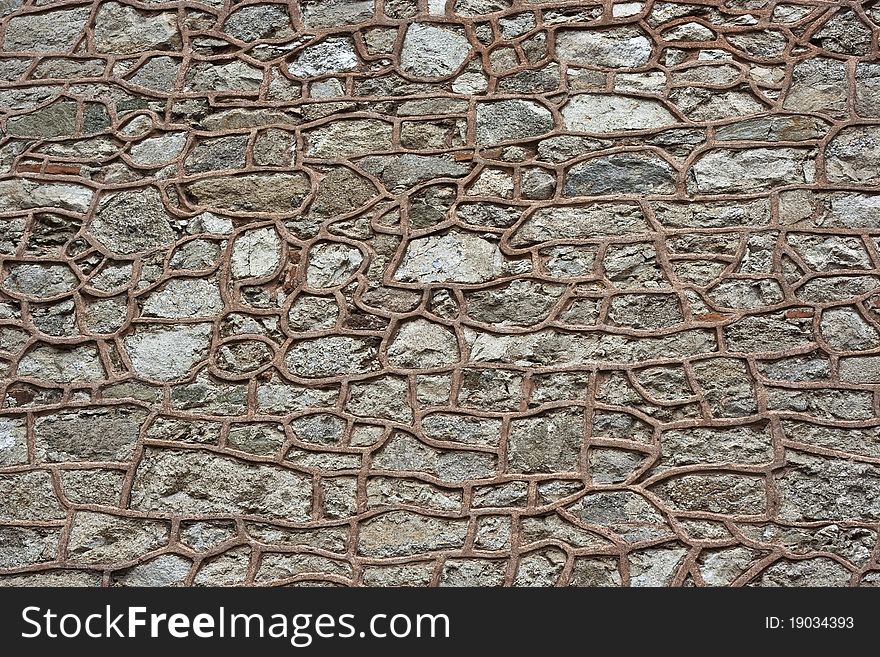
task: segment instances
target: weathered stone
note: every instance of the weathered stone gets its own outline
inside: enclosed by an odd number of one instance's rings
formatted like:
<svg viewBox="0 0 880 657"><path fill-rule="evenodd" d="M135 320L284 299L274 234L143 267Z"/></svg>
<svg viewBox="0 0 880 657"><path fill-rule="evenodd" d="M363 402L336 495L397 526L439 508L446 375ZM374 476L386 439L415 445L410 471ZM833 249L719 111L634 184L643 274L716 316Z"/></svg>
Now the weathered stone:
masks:
<svg viewBox="0 0 880 657"><path fill-rule="evenodd" d="M370 337L340 336L329 336L303 340L294 344L289 350L285 360L288 367L294 375L310 378L318 378L368 373L379 369L380 365L377 356L380 339Z"/></svg>
<svg viewBox="0 0 880 657"><path fill-rule="evenodd" d="M815 174L814 167L815 152L807 149L787 148L749 148L740 150L720 149L713 150L704 155L693 164L688 175L688 192L693 193L724 193L751 192L770 189L783 185L813 182Z"/></svg>
<svg viewBox="0 0 880 657"><path fill-rule="evenodd" d="M799 561L779 560L762 572L759 578L752 586L792 587L831 586L841 587L848 586L852 574L837 562L826 557L817 557L812 559Z"/></svg>
<svg viewBox="0 0 880 657"><path fill-rule="evenodd" d="M309 477L274 465L248 464L232 458L197 450L178 450L147 448L138 466L131 493L131 505L133 509L171 514L217 513L255 515L298 521L309 519L311 506L311 485Z"/></svg>
<svg viewBox="0 0 880 657"><path fill-rule="evenodd" d="M577 164L568 169L565 180L564 195L569 197L626 194L672 194L675 190L676 171L662 158L652 153L620 153L613 155L596 157Z"/></svg>
<svg viewBox="0 0 880 657"><path fill-rule="evenodd" d="M672 545L632 552L629 556L630 568L630 586L637 587L654 587L669 586L677 573L680 565L687 553L686 549L673 544Z"/></svg>
<svg viewBox="0 0 880 657"><path fill-rule="evenodd" d="M62 508L53 488L51 472L43 470L33 470L0 475L0 520L7 521L33 520L42 521L64 518L67 512Z"/></svg>
<svg viewBox="0 0 880 657"><path fill-rule="evenodd" d="M698 427L665 431L661 436L661 452L660 469L698 464L759 464L771 462L773 458L773 449L769 424L759 424L730 427Z"/></svg>
<svg viewBox="0 0 880 657"><path fill-rule="evenodd" d="M24 355L19 362L17 371L19 375L59 383L70 383L100 380L105 379L105 371L96 347L92 345L88 345L69 347L57 347L46 345L38 345Z"/></svg>
<svg viewBox="0 0 880 657"><path fill-rule="evenodd" d="M389 190L398 191L412 187L420 183L439 178L459 178L465 176L470 170L470 165L465 162L456 161L451 155L422 155L407 153L400 155L376 156L369 156L360 161L361 167L367 172L379 177L383 183Z"/></svg>
<svg viewBox="0 0 880 657"><path fill-rule="evenodd" d="M557 239L586 239L595 236L613 236L647 232L651 230L640 207L634 203L596 203L591 204L540 208L529 216L516 230L510 238L511 245L517 247L527 246Z"/></svg>
<svg viewBox="0 0 880 657"><path fill-rule="evenodd" d="M207 358L212 329L210 324L163 325L155 324L141 324L134 334L127 336L124 340L125 347L135 371L147 378L165 381L182 378L188 374L196 364Z"/></svg>
<svg viewBox="0 0 880 657"><path fill-rule="evenodd" d="M307 176L299 172L242 175L217 178L205 178L186 184L183 188L193 204L215 212L249 213L253 212L283 214L289 214L298 210L309 193L311 186Z"/></svg>
<svg viewBox="0 0 880 657"><path fill-rule="evenodd" d="M549 110L541 104L535 101L514 99L478 103L476 107L476 143L483 146L508 141L517 141L526 140L543 135L553 130L554 120Z"/></svg>
<svg viewBox="0 0 880 657"><path fill-rule="evenodd" d="M274 271L280 262L282 243L276 231L271 227L246 231L235 240L231 255L231 273L234 278L259 278L267 275Z"/></svg>
<svg viewBox="0 0 880 657"><path fill-rule="evenodd" d="M826 112L835 118L843 116L846 112L847 78L845 62L839 60L819 57L802 61L794 66L791 86L783 104L784 109L799 112Z"/></svg>
<svg viewBox="0 0 880 657"><path fill-rule="evenodd" d="M83 6L18 16L13 17L6 26L3 47L7 51L69 52L83 36L91 8Z"/></svg>
<svg viewBox="0 0 880 657"><path fill-rule="evenodd" d="M315 288L329 288L344 284L353 276L360 266L364 259L360 250L355 247L342 243L323 242L313 245L308 254L308 265L306 273L306 281L309 286Z"/></svg>
<svg viewBox="0 0 880 657"><path fill-rule="evenodd" d="M387 351L389 363L397 368L429 368L456 363L460 358L457 340L454 333L442 325L421 319L417 319L403 324L389 344Z"/></svg>
<svg viewBox="0 0 880 657"><path fill-rule="evenodd" d="M825 341L834 351L858 351L880 347L880 332L873 326L853 307L837 307L824 310L820 323L820 334Z"/></svg>
<svg viewBox="0 0 880 657"><path fill-rule="evenodd" d="M438 550L463 547L466 534L468 521L424 516L405 511L390 511L363 522L358 533L358 553L369 557L397 557L427 553Z"/></svg>
<svg viewBox="0 0 880 657"><path fill-rule="evenodd" d="M5 291L24 296L39 299L51 298L70 292L78 286L79 282L76 276L66 264L11 263L2 285Z"/></svg>
<svg viewBox="0 0 880 657"><path fill-rule="evenodd" d="M556 53L560 59L579 65L598 66L618 69L640 67L648 61L652 53L651 42L640 29L628 26L621 26L602 30L574 29L562 29L556 32Z"/></svg>
<svg viewBox="0 0 880 657"><path fill-rule="evenodd" d="M826 172L829 182L836 183L880 184L880 128L873 126L850 126L842 129L828 144L826 151Z"/></svg>
<svg viewBox="0 0 880 657"><path fill-rule="evenodd" d="M168 587L183 586L192 566L192 560L175 554L165 554L127 570L113 577L113 585L131 587Z"/></svg>
<svg viewBox="0 0 880 657"><path fill-rule="evenodd" d="M449 76L458 70L466 60L472 48L467 38L459 31L436 25L421 23L411 23L407 29L404 37L400 59L401 69L406 73L415 77L428 78L437 78Z"/></svg>
<svg viewBox="0 0 880 657"><path fill-rule="evenodd" d="M663 516L643 497L632 491L602 491L588 494L566 508L584 523L610 530L627 542L637 542L642 540L666 538L674 536Z"/></svg>
<svg viewBox="0 0 880 657"><path fill-rule="evenodd" d="M165 208L158 190L151 186L138 191L126 191L108 194L102 197L88 231L100 245L114 252L124 255L128 255L168 245L176 239L170 223L171 218Z"/></svg>
<svg viewBox="0 0 880 657"><path fill-rule="evenodd" d="M764 477L736 474L688 474L664 480L651 486L651 490L672 509L683 511L699 511L724 514L759 515L765 512L767 504Z"/></svg>
<svg viewBox="0 0 880 657"><path fill-rule="evenodd" d="M204 318L215 316L223 310L223 303L218 286L215 282L202 279L176 278L169 281L159 289L153 292L145 298L142 309L142 316L176 319Z"/></svg>
<svg viewBox="0 0 880 657"><path fill-rule="evenodd" d="M562 109L562 115L565 126L570 130L591 133L610 133L622 131L653 129L677 123L677 119L659 101L626 96L599 94L581 94L573 97Z"/></svg>
<svg viewBox="0 0 880 657"><path fill-rule="evenodd" d="M578 466L578 460L584 437L584 419L581 410L555 410L539 416L511 420L508 442L508 464L511 471L528 473L543 472L558 472L575 471Z"/></svg>
<svg viewBox="0 0 880 657"><path fill-rule="evenodd" d="M435 282L480 283L504 276L512 265L505 258L496 243L472 233L456 231L439 236L431 236L410 240L400 265L394 275L395 280L407 282L431 283Z"/></svg>
<svg viewBox="0 0 880 657"><path fill-rule="evenodd" d="M311 156L322 158L350 158L373 152L392 151L392 125L386 122L372 119L351 119L337 121L325 125L305 133L307 146L306 153Z"/></svg>
<svg viewBox="0 0 880 657"><path fill-rule="evenodd" d="M61 529L56 527L0 527L0 568L13 568L55 561L58 556L58 549Z"/></svg>
<svg viewBox="0 0 880 657"><path fill-rule="evenodd" d="M24 464L28 462L27 431L25 417L1 417L0 422L0 466Z"/></svg>
<svg viewBox="0 0 880 657"><path fill-rule="evenodd" d="M331 27L359 23L372 17L374 9L375 0L303 0L299 2L304 24L310 29Z"/></svg>
<svg viewBox="0 0 880 657"><path fill-rule="evenodd" d="M34 423L35 454L38 462L93 461L128 461L131 457L142 425L147 416L147 411L139 408L112 406L111 407L68 411L37 417Z"/></svg>
<svg viewBox="0 0 880 657"><path fill-rule="evenodd" d="M262 39L268 39L285 38L293 36L287 6L279 4L264 4L244 7L236 10L229 15L223 25L223 31L233 37L242 41L250 42Z"/></svg>
<svg viewBox="0 0 880 657"><path fill-rule="evenodd" d="M440 582L440 586L462 587L467 586L501 586L504 581L507 568L507 563L503 560L475 559L449 559L444 564Z"/></svg>
<svg viewBox="0 0 880 657"><path fill-rule="evenodd" d="M177 24L177 16L175 12L157 13L143 13L132 7L116 2L104 2L95 19L94 37L97 51L101 53L118 54L128 54L151 50L178 50L182 44Z"/></svg>
<svg viewBox="0 0 880 657"><path fill-rule="evenodd" d="M290 74L299 77L316 77L331 74L337 74L355 70L360 66L360 62L350 38L335 36L305 47L296 54L287 66Z"/></svg>
<svg viewBox="0 0 880 657"><path fill-rule="evenodd" d="M169 523L161 521L122 517L79 510L74 516L67 545L67 550L70 560L76 563L90 564L109 563L123 563L145 555L168 542L170 530Z"/></svg>

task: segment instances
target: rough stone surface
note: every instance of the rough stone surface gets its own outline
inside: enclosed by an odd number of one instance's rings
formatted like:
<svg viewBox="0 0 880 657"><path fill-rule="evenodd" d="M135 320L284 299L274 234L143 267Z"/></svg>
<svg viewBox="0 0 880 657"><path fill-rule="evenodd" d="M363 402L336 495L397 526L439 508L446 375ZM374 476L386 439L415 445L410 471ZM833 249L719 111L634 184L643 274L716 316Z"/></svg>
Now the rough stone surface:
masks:
<svg viewBox="0 0 880 657"><path fill-rule="evenodd" d="M317 0L0 2L0 586L877 586L880 501L880 12L874 3L765 0L595 1L529 0Z"/></svg>

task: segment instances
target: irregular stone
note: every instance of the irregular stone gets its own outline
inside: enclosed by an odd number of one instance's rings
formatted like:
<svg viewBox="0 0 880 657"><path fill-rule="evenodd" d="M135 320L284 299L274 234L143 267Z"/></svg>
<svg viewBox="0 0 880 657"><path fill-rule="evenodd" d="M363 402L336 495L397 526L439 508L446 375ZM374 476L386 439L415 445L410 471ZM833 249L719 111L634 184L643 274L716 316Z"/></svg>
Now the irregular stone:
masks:
<svg viewBox="0 0 880 657"><path fill-rule="evenodd" d="M778 352L810 346L813 342L811 326L812 317L786 316L783 312L769 315L745 317L724 327L724 334L730 351L747 353Z"/></svg>
<svg viewBox="0 0 880 657"><path fill-rule="evenodd" d="M338 336L328 336L302 340L296 343L291 347L285 359L287 366L295 375L308 378L319 378L360 374L378 370L381 366L377 358L380 339L372 337Z"/></svg>
<svg viewBox="0 0 880 657"><path fill-rule="evenodd" d="M120 574L113 575L113 585L129 587L174 587L183 586L191 568L192 564L191 560L175 554L165 554L127 570Z"/></svg>
<svg viewBox="0 0 880 657"><path fill-rule="evenodd" d="M458 70L470 54L471 46L467 38L458 31L435 25L423 23L413 23L408 26L404 38L400 56L401 69L406 73L415 77L428 78L440 78L449 76Z"/></svg>
<svg viewBox="0 0 880 657"><path fill-rule="evenodd" d="M323 242L313 245L309 251L306 278L308 286L315 288L329 288L344 284L353 276L360 266L364 259L363 255L360 250L355 247L342 243Z"/></svg>
<svg viewBox="0 0 880 657"><path fill-rule="evenodd" d="M530 553L520 558L513 585L518 586L543 587L556 586L566 562L566 554L561 550L554 548L545 548L545 549Z"/></svg>
<svg viewBox="0 0 880 657"><path fill-rule="evenodd" d="M223 25L223 32L241 41L250 42L262 39L268 39L287 38L293 36L287 6L280 4L266 4L242 7L230 13Z"/></svg>
<svg viewBox="0 0 880 657"><path fill-rule="evenodd" d="M29 210L37 208L51 208L80 213L86 212L90 206L95 192L84 185L72 183L45 183L24 179L0 180L0 211L4 212Z"/></svg>
<svg viewBox="0 0 880 657"><path fill-rule="evenodd" d="M611 557L579 557L575 559L569 586L586 587L618 587L622 585L622 580L619 570L619 566L616 559Z"/></svg>
<svg viewBox="0 0 880 657"><path fill-rule="evenodd" d="M200 179L183 185L186 194L193 204L214 212L250 213L254 212L289 215L300 208L311 189L309 178L302 172L287 172L283 173L263 173Z"/></svg>
<svg viewBox="0 0 880 657"><path fill-rule="evenodd" d="M422 428L426 436L432 440L456 442L475 445L496 446L500 441L501 421L496 419L481 418L465 415L442 413L437 413L424 416L422 420Z"/></svg>
<svg viewBox="0 0 880 657"><path fill-rule="evenodd" d="M791 85L783 103L783 109L798 112L825 112L835 118L842 118L846 112L846 102L848 91L846 67L845 61L821 57L815 57L797 63L793 68Z"/></svg>
<svg viewBox="0 0 880 657"><path fill-rule="evenodd" d="M122 563L138 558L167 543L169 539L170 529L169 523L161 521L122 517L86 511L78 511L74 516L67 545L68 558L75 563L92 564L108 563Z"/></svg>
<svg viewBox="0 0 880 657"><path fill-rule="evenodd" d="M714 416L719 417L743 417L757 412L757 404L753 387L751 374L745 362L736 359L718 358L693 363L693 371L703 391L703 396Z"/></svg>
<svg viewBox="0 0 880 657"><path fill-rule="evenodd" d="M588 494L565 508L585 523L612 531L625 541L632 543L650 539L673 538L673 533L663 516L643 497L633 491L603 491Z"/></svg>
<svg viewBox="0 0 880 657"><path fill-rule="evenodd" d="M37 110L28 114L10 117L7 121L7 130L10 135L20 137L43 138L49 139L61 137L73 137L76 133L77 104L73 102L59 102Z"/></svg>
<svg viewBox="0 0 880 657"><path fill-rule="evenodd" d="M233 92L241 94L255 94L263 83L264 75L263 69L250 65L238 59L225 62L220 61L200 62L193 62L186 74L184 82L184 90L190 92Z"/></svg>
<svg viewBox="0 0 880 657"><path fill-rule="evenodd" d="M17 16L10 19L6 27L3 43L3 50L10 51L69 52L83 36L91 9L86 6L82 6Z"/></svg>
<svg viewBox="0 0 880 657"><path fill-rule="evenodd" d="M796 561L781 559L762 572L759 577L751 586L774 587L848 587L852 574L837 562L826 557L815 557L811 559Z"/></svg>
<svg viewBox="0 0 880 657"><path fill-rule="evenodd" d="M618 69L640 67L647 63L652 54L651 42L640 29L629 26L621 26L601 30L591 29L561 29L556 32L556 54L560 59L577 65L596 66Z"/></svg>
<svg viewBox="0 0 880 657"><path fill-rule="evenodd" d="M569 197L580 196L623 194L670 194L675 191L676 179L676 172L665 160L652 153L631 153L627 152L590 159L574 165L568 169L565 179L564 195Z"/></svg>
<svg viewBox="0 0 880 657"><path fill-rule="evenodd" d="M138 191L125 191L108 194L101 199L88 230L98 243L109 250L122 255L128 255L166 246L175 240L175 234L171 226L171 218L165 208L158 190L152 186Z"/></svg>
<svg viewBox="0 0 880 657"><path fill-rule="evenodd" d="M246 463L237 459L198 450L173 450L147 447L137 469L131 492L131 509L170 514L196 514L211 513L257 515L294 521L310 520L311 506L311 478L276 465Z"/></svg>
<svg viewBox="0 0 880 657"><path fill-rule="evenodd" d="M503 560L475 559L449 559L444 564L440 582L440 586L460 587L469 586L501 586L504 581L507 568L507 562Z"/></svg>
<svg viewBox="0 0 880 657"><path fill-rule="evenodd" d="M242 586L248 574L251 558L251 548L247 546L238 546L202 562L201 566L193 581L193 586Z"/></svg>
<svg viewBox="0 0 880 657"><path fill-rule="evenodd" d="M170 280L163 286L146 297L142 307L142 317L158 317L175 319L210 318L220 313L224 308L218 285L214 281L192 278L176 278Z"/></svg>
<svg viewBox="0 0 880 657"><path fill-rule="evenodd" d="M540 208L528 217L514 232L510 238L511 246L522 247L558 239L588 239L594 236L615 236L647 232L651 230L639 205L632 203L595 203L589 204Z"/></svg>
<svg viewBox="0 0 880 657"><path fill-rule="evenodd" d="M826 174L829 182L847 184L880 184L880 126L849 126L843 128L831 139L826 148Z"/></svg>
<svg viewBox="0 0 880 657"><path fill-rule="evenodd" d="M497 244L472 233L454 231L446 234L412 239L408 244L402 260L394 275L395 280L405 282L432 283L437 282L470 283L480 283L504 276L511 266L502 254Z"/></svg>
<svg viewBox="0 0 880 657"><path fill-rule="evenodd" d="M478 145L485 146L507 141L522 141L543 135L553 130L554 122L552 115L548 109L536 101L516 99L476 103L476 141Z"/></svg>
<svg viewBox="0 0 880 657"><path fill-rule="evenodd" d="M186 144L187 136L185 132L173 132L146 139L133 145L128 153L134 165L145 167L152 167L169 163L177 158Z"/></svg>
<svg viewBox="0 0 880 657"><path fill-rule="evenodd" d="M392 124L374 119L349 119L335 121L309 131L304 132L306 140L306 153L311 156L322 158L351 158L373 152L391 151L393 147L392 142Z"/></svg>
<svg viewBox="0 0 880 657"><path fill-rule="evenodd" d="M527 473L543 472L547 473L574 471L578 470L578 460L583 443L585 430L583 412L578 409L559 409L534 417L515 419L511 421L508 442L508 466L511 471Z"/></svg>
<svg viewBox="0 0 880 657"><path fill-rule="evenodd" d="M373 15L375 0L301 0L299 4L305 26L310 29L332 27L359 23L368 19Z"/></svg>
<svg viewBox="0 0 880 657"><path fill-rule="evenodd" d="M96 51L100 53L117 54L129 54L152 50L179 50L182 43L178 28L176 12L166 12L157 14L140 12L133 7L116 2L102 3L95 19L94 35Z"/></svg>
<svg viewBox="0 0 880 657"><path fill-rule="evenodd" d="M2 284L3 290L15 294L38 299L46 299L62 295L75 289L79 284L79 280L66 264L36 263L11 263Z"/></svg>
<svg viewBox="0 0 880 657"><path fill-rule="evenodd" d="M470 170L470 163L457 161L450 155L421 155L409 153L399 155L373 156L366 157L358 163L367 172L379 177L385 186L391 191L399 191L410 188L420 183L441 178L459 178L468 174Z"/></svg>
<svg viewBox="0 0 880 657"><path fill-rule="evenodd" d="M424 516L405 511L391 511L365 521L361 524L358 534L358 553L369 557L396 557L422 554L438 550L463 547L467 531L468 521Z"/></svg>
<svg viewBox="0 0 880 657"><path fill-rule="evenodd" d="M664 503L674 510L685 511L698 511L723 514L759 515L766 511L767 502L764 477L738 474L687 474L661 481L649 487Z"/></svg>
<svg viewBox="0 0 880 657"><path fill-rule="evenodd" d="M26 354L19 361L17 371L19 375L39 379L46 380L61 384L101 380L105 379L105 371L96 347L88 345L69 347L57 347L39 344Z"/></svg>
<svg viewBox="0 0 880 657"><path fill-rule="evenodd" d="M660 465L657 470L696 464L757 464L768 463L773 460L773 448L769 424L765 423L728 427L698 427L665 431L661 436L661 456Z"/></svg>
<svg viewBox="0 0 880 657"><path fill-rule="evenodd" d="M25 418L21 417L1 417L0 422L0 466L24 464L28 462L27 437L27 430Z"/></svg>
<svg viewBox="0 0 880 657"><path fill-rule="evenodd" d="M304 78L343 73L359 69L360 63L351 38L343 36L333 36L308 46L299 51L291 60L288 65L288 70L291 75Z"/></svg>
<svg viewBox="0 0 880 657"><path fill-rule="evenodd" d="M230 269L233 277L238 279L245 278L260 278L268 275L276 269L281 259L282 242L276 230L270 227L259 229L253 229L239 235L234 242L230 260L231 265Z"/></svg>
<svg viewBox="0 0 880 657"><path fill-rule="evenodd" d="M787 148L748 148L735 150L729 149L717 149L710 151L696 160L689 171L687 184L689 193L699 194L752 192L771 189L781 185L811 183L814 179L814 151L809 149Z"/></svg>
<svg viewBox="0 0 880 657"><path fill-rule="evenodd" d="M824 310L819 326L822 337L834 351L859 351L880 347L880 334L875 327L868 323L854 307L837 307Z"/></svg>
<svg viewBox="0 0 880 657"><path fill-rule="evenodd" d="M346 405L348 412L361 417L378 418L385 418L408 424L412 422L412 409L409 402L408 386L406 378L392 376L385 376L375 379L351 384L349 400Z"/></svg>
<svg viewBox="0 0 880 657"><path fill-rule="evenodd" d="M669 586L676 574L687 552L686 548L674 545L635 551L628 556L630 564L630 586L637 587L656 587Z"/></svg>
<svg viewBox="0 0 880 657"><path fill-rule="evenodd" d="M135 333L124 338L124 345L135 371L146 378L166 381L183 378L192 370L195 365L207 358L213 328L211 324L192 324L178 325L140 324Z"/></svg>
<svg viewBox="0 0 880 657"><path fill-rule="evenodd" d="M58 549L61 529L56 527L0 527L0 568L14 568L55 561L58 556Z"/></svg>
<svg viewBox="0 0 880 657"><path fill-rule="evenodd" d="M132 457L141 427L147 416L147 411L136 407L112 406L104 408L80 409L76 411L64 411L37 417L33 428L36 462L95 461L128 461Z"/></svg>
<svg viewBox="0 0 880 657"><path fill-rule="evenodd" d="M591 133L610 133L622 131L653 129L677 123L678 119L662 104L656 100L609 94L581 94L572 97L563 107L561 112L565 127L570 130Z"/></svg>
<svg viewBox="0 0 880 657"><path fill-rule="evenodd" d="M0 475L0 521L42 521L66 518L66 511L61 505L54 491L51 473L44 470L33 470Z"/></svg>
<svg viewBox="0 0 880 657"><path fill-rule="evenodd" d="M457 363L460 357L456 336L452 331L442 325L422 319L417 319L402 324L387 348L388 361L393 367L418 369L437 367Z"/></svg>

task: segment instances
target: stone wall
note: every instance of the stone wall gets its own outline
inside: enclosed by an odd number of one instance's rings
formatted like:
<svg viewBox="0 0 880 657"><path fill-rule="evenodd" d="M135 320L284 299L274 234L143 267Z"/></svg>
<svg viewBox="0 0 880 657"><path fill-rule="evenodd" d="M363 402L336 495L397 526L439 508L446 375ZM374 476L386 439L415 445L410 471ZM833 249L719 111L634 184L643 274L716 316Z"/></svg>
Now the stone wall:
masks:
<svg viewBox="0 0 880 657"><path fill-rule="evenodd" d="M849 1L292 0L288 2L0 0L0 570L5 585L259 585L310 582L350 585L847 585L880 583L880 405L880 7Z"/></svg>

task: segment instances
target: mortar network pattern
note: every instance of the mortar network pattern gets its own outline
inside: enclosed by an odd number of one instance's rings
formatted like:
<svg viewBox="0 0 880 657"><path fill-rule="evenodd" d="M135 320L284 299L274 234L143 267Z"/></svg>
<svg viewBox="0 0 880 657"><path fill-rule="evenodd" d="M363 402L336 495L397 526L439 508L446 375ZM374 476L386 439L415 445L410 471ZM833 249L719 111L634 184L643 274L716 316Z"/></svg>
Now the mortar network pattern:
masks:
<svg viewBox="0 0 880 657"><path fill-rule="evenodd" d="M46 1L0 0L0 583L7 585L223 585L734 586L877 585L880 466L880 9L872 2L745 0L574 2L552 0Z"/></svg>

